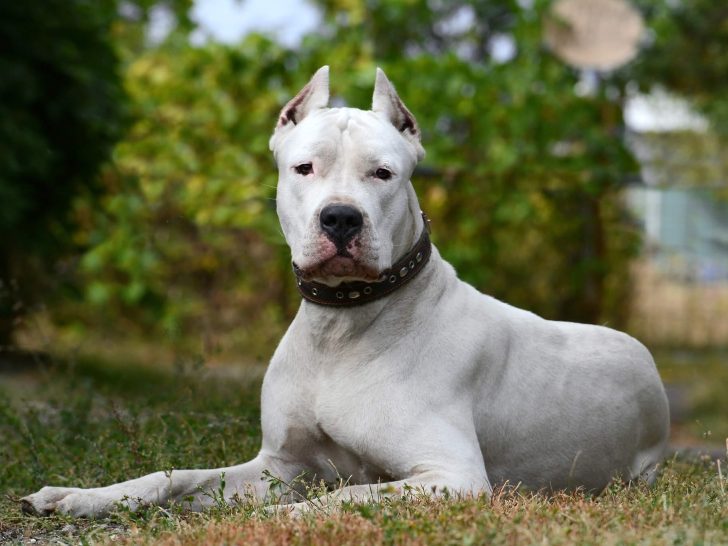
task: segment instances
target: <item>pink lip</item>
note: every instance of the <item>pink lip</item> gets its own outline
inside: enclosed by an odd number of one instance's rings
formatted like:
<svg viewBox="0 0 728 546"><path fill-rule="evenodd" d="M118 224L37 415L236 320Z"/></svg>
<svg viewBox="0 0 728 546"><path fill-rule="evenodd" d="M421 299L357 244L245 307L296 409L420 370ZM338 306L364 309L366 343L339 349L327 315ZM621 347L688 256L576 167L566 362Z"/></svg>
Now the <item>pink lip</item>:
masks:
<svg viewBox="0 0 728 546"><path fill-rule="evenodd" d="M377 280L379 276L378 272L369 267L363 265L352 258L336 255L318 264L303 271L303 275L304 279L309 280L316 278L353 278L365 280Z"/></svg>

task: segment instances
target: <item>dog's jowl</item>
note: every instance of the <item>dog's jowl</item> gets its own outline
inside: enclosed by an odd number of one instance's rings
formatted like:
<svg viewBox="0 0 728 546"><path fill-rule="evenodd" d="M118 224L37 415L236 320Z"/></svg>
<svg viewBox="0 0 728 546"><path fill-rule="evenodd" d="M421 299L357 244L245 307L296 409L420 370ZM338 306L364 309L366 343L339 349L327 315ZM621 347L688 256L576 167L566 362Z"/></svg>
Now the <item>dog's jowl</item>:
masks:
<svg viewBox="0 0 728 546"><path fill-rule="evenodd" d="M144 503L187 502L196 510L212 502L211 490L219 491L222 472L225 498L252 496L262 503L273 500L264 471L288 482L303 473L333 482L343 477L349 485L322 498L320 502L367 501L401 493L407 484L428 494L489 494L494 485L509 483L534 490L581 487L598 492L613 479L652 479L668 436L668 408L664 390L650 354L638 341L623 333L599 326L549 321L496 300L461 282L430 241L427 223L409 178L424 154L418 124L382 71L377 71L371 111L328 107L328 68L324 66L282 111L270 142L279 170L277 208L282 229L291 250L295 280L303 297L299 311L272 358L262 386L262 446L257 457L242 465L215 469L162 471L121 483L92 489L46 487L22 500L25 510L43 514L55 511L80 516L101 516L121 502L133 509ZM292 494L274 498L296 512L306 508Z"/></svg>

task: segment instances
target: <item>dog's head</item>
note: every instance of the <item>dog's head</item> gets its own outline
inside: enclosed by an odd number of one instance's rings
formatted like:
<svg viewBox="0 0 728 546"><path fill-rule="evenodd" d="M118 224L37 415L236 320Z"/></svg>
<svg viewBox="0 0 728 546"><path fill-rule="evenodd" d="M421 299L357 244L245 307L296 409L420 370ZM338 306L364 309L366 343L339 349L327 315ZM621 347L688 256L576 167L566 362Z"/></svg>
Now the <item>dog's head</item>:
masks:
<svg viewBox="0 0 728 546"><path fill-rule="evenodd" d="M424 155L419 129L414 117L404 105L382 70L377 69L372 108L369 112L352 108L328 108L329 92L328 66L318 70L311 80L282 110L270 144L278 166L277 211L286 240L291 249L293 260L307 280L314 280L334 286L342 281L361 280L373 281L413 245L420 217L419 206L409 179L415 166Z"/></svg>

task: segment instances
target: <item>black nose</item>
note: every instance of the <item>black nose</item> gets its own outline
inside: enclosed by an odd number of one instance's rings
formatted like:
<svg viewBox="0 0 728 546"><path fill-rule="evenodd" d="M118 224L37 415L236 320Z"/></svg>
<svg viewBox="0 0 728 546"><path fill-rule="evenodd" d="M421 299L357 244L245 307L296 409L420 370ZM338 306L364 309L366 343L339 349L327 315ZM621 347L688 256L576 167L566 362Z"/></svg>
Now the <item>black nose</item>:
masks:
<svg viewBox="0 0 728 546"><path fill-rule="evenodd" d="M363 223L363 219L362 215L358 210L351 206L339 204L332 204L323 208L320 214L320 225L325 234L338 246L343 246L361 230Z"/></svg>

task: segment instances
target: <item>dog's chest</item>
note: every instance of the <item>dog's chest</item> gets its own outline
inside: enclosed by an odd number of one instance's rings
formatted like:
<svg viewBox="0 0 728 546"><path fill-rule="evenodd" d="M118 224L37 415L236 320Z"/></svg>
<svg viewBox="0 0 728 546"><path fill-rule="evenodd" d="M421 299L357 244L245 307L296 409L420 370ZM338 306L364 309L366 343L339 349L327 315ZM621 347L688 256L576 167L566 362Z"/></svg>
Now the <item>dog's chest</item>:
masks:
<svg viewBox="0 0 728 546"><path fill-rule="evenodd" d="M320 449L334 464L341 475L351 476L357 481L368 482L392 479L401 469L393 468L391 455L397 442L397 427L392 424L397 421L395 395L391 385L387 385L381 380L382 375L362 365L352 369L341 366L335 373L319 378L311 408L313 412L317 434L321 436Z"/></svg>
<svg viewBox="0 0 728 546"><path fill-rule="evenodd" d="M384 482L392 480L394 472L385 468L370 454L354 448L350 438L340 438L335 439L327 434L321 428L319 439L317 443L315 462L316 472L331 482L342 480L349 480L352 484Z"/></svg>

